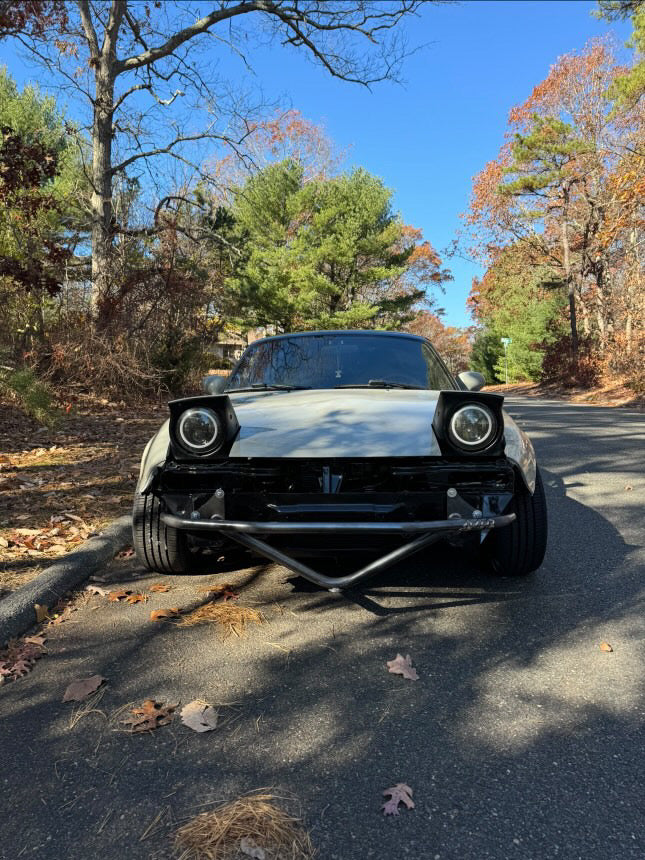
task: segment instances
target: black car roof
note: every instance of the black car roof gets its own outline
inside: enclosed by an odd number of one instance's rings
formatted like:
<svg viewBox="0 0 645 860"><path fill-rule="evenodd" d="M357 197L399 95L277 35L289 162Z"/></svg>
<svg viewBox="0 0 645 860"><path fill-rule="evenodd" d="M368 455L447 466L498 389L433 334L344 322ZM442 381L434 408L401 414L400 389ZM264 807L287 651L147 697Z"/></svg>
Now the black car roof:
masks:
<svg viewBox="0 0 645 860"><path fill-rule="evenodd" d="M347 336L349 335L362 336L366 335L384 337L402 337L427 342L425 337L407 332L383 330L346 330L317 330L302 332L284 333L262 338L252 342L253 344L286 338L327 335L338 335Z"/></svg>

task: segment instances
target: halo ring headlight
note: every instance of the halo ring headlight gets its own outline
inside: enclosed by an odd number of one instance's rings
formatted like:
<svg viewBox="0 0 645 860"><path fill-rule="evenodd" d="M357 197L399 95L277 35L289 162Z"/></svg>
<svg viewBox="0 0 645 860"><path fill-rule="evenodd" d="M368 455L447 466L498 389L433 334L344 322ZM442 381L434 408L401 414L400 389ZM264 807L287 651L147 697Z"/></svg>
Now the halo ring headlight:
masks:
<svg viewBox="0 0 645 860"><path fill-rule="evenodd" d="M497 429L497 423L491 410L486 406L474 403L467 403L455 410L450 418L448 426L448 433L451 443L465 450L479 450L485 448L494 439Z"/></svg>
<svg viewBox="0 0 645 860"><path fill-rule="evenodd" d="M192 452L205 453L216 447L222 436L223 430L221 420L212 410L202 407L187 409L181 416L178 423L178 433L182 446Z"/></svg>

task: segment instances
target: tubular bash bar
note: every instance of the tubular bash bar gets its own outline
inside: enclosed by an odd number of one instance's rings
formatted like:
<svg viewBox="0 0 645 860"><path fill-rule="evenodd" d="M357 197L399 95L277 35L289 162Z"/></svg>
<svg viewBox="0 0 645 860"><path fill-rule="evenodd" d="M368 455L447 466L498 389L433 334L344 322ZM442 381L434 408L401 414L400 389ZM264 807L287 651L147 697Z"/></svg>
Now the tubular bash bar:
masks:
<svg viewBox="0 0 645 860"><path fill-rule="evenodd" d="M194 520L163 513L162 518L166 525L177 529L215 533L219 532L277 563L287 567L318 586L334 591L338 591L380 571L447 535L498 528L508 525L515 520L515 513L492 517L462 518L423 522L342 522L338 523L322 522L251 522L229 521L221 519ZM330 577L319 573L253 535L325 533L324 532L349 534L369 532L383 534L419 535L409 542L395 549L352 574L340 577Z"/></svg>

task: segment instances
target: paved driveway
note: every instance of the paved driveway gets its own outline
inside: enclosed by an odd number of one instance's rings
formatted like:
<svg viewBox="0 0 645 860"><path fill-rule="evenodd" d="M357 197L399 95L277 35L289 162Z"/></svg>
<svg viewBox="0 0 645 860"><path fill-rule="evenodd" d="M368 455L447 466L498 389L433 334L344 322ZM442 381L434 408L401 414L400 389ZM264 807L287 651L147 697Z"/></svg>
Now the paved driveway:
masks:
<svg viewBox="0 0 645 860"><path fill-rule="evenodd" d="M642 722L642 576L644 567L645 415L626 411L517 399L508 406L533 437L543 470L550 511L551 537L546 561L539 574L520 582L488 577L463 558L436 548L369 583L364 590L338 597L309 587L275 566L234 572L224 577L240 590L239 603L260 604L268 622L241 639L220 640L212 628L151 624L149 609L188 604L205 578L168 578L173 590L137 607L112 604L97 596L52 633L48 653L29 677L0 689L1 798L0 857L61 860L162 858L172 856L169 835L178 822L220 801L265 785L297 798L322 860L426 858L433 860L551 860L630 860L643 859ZM72 705L60 703L67 682L97 672L110 680L98 708L109 718L122 705L149 697L170 703L200 698L222 705L222 726L210 734L193 734L178 722L143 737L123 734L102 714L91 714L71 728ZM414 788L415 810L387 820L380 815L381 791L401 780ZM387 673L384 663L398 652L411 655L421 679L415 683ZM139 590L161 578L144 575L132 562L122 570ZM599 651L601 641L611 642L613 654Z"/></svg>

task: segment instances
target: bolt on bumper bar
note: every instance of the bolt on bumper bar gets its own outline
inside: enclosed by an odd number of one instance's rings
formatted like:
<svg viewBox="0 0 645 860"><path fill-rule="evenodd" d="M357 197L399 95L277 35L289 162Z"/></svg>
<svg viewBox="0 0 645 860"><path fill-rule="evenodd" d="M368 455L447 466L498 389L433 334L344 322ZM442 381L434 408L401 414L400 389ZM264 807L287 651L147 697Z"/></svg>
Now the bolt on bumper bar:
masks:
<svg viewBox="0 0 645 860"><path fill-rule="evenodd" d="M167 526L180 530L185 530L229 537L244 546L295 572L318 586L334 591L338 591L379 572L404 558L417 552L445 536L504 527L515 521L515 513L491 517L465 518L420 522L263 522L229 521L221 519L194 520L169 514L162 514L162 519ZM404 544L355 572L341 577L330 577L317 572L254 535L319 534L325 533L344 534L389 534L415 537L409 542Z"/></svg>

